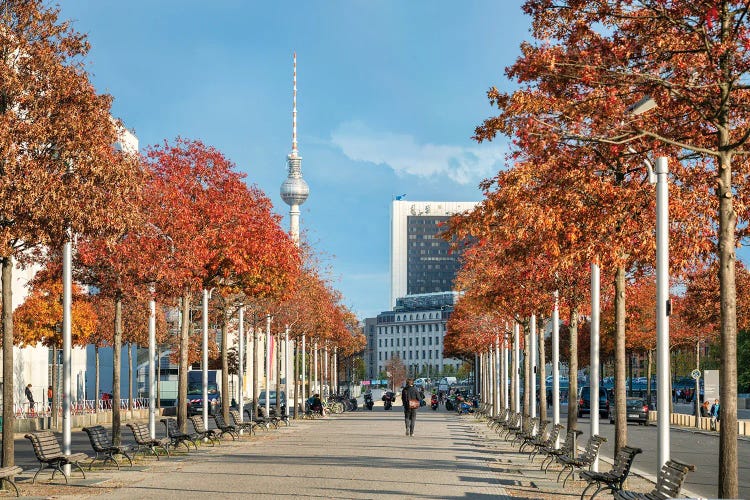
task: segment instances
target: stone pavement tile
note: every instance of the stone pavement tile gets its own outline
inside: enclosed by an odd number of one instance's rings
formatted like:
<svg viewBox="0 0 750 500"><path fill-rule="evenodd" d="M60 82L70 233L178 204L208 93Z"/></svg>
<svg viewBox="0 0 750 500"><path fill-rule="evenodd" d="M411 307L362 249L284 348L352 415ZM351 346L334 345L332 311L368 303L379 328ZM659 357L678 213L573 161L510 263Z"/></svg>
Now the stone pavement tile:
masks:
<svg viewBox="0 0 750 500"><path fill-rule="evenodd" d="M495 459L495 451L475 446L476 438L468 427L452 412L419 412L415 437L403 437L403 413L381 411L348 413L323 420L295 422L292 427L259 434L262 438L225 443L200 454L189 455L181 462L166 460L150 462L150 471L127 472L117 475L118 487L107 491L107 498L180 498L188 495L212 498L411 498L470 499L509 498L501 479L488 464Z"/></svg>
<svg viewBox="0 0 750 500"><path fill-rule="evenodd" d="M508 497L515 498L554 499L563 498L578 499L588 483L579 480L577 475L572 476L563 488L562 478L558 483L557 478L561 468L555 464L550 467L547 473L539 468L543 457L537 456L533 461L529 460L529 454L517 451L521 444L512 445L484 423L466 415L460 419L474 437L473 441L476 446L490 452L494 458L487 464L500 481ZM648 492L654 487L653 482L631 473L626 488L633 491ZM600 460L600 470L608 470L612 465Z"/></svg>

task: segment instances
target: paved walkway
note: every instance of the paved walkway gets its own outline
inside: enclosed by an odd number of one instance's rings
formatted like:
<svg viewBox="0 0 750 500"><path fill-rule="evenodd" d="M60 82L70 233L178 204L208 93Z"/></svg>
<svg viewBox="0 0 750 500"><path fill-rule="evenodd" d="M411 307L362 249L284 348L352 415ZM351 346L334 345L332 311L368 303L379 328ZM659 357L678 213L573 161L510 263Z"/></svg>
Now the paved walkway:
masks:
<svg viewBox="0 0 750 500"><path fill-rule="evenodd" d="M202 497L215 498L439 498L443 499L528 498L578 498L584 485L576 481L564 490L553 480L557 475L538 472L539 459L532 465L526 455L520 455L498 438L482 423L469 416L458 417L455 413L420 410L414 437L404 437L403 413L399 406L392 411L354 412L319 420L294 422L292 427L267 432L259 431L258 437L213 447L202 447L186 456L158 461L139 459L137 470L102 471L86 474L89 479L72 481L70 486L30 485L22 481L23 493L44 497L77 498L106 494L107 499ZM633 479L631 486L644 492L652 486L643 479Z"/></svg>

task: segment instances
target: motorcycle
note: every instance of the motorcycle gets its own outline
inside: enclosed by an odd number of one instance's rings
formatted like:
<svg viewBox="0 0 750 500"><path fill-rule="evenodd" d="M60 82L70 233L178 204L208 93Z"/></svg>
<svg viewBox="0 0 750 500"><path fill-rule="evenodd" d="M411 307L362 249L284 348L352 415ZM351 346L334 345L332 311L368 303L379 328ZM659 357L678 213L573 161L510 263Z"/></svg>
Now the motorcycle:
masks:
<svg viewBox="0 0 750 500"><path fill-rule="evenodd" d="M438 400L437 396L433 395L431 399L431 408L433 411L437 411L438 407Z"/></svg>
<svg viewBox="0 0 750 500"><path fill-rule="evenodd" d="M374 404L373 397L372 399L372 394L368 393L364 395L364 405L367 410L372 411Z"/></svg>
<svg viewBox="0 0 750 500"><path fill-rule="evenodd" d="M395 399L395 393L389 391L384 394L382 398L384 402L384 410L391 410L393 403Z"/></svg>

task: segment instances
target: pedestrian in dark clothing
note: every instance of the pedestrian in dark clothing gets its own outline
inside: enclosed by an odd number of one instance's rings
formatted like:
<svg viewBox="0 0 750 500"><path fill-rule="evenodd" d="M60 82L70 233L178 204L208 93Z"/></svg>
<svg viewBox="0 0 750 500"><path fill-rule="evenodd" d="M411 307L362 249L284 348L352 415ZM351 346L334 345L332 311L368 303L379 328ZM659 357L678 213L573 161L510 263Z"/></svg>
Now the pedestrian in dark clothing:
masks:
<svg viewBox="0 0 750 500"><path fill-rule="evenodd" d="M26 388L25 389L25 394L28 400L29 404L29 408L32 412L34 409L35 401L34 403L33 395L31 390L32 384L28 384Z"/></svg>
<svg viewBox="0 0 750 500"><path fill-rule="evenodd" d="M420 393L414 386L414 380L410 378L407 382L402 391L401 397L404 408L406 436L413 436L417 411L420 405Z"/></svg>

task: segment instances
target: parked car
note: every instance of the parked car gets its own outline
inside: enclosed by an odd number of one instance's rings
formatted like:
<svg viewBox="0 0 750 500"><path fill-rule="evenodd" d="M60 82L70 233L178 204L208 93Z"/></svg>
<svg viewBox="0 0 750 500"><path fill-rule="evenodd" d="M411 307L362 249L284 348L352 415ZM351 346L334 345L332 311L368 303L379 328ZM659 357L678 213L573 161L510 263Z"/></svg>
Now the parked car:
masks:
<svg viewBox="0 0 750 500"><path fill-rule="evenodd" d="M415 386L420 387L427 386L431 385L431 380L428 378L417 378L414 383Z"/></svg>
<svg viewBox="0 0 750 500"><path fill-rule="evenodd" d="M580 388L578 398L579 402L578 409L578 416L579 418L586 414L590 414L590 386L587 385ZM600 386L599 389L599 412L600 416L605 418L609 416L610 406L610 401L605 388Z"/></svg>
<svg viewBox="0 0 750 500"><path fill-rule="evenodd" d="M275 408L277 401L277 395L275 390L271 390L270 392L269 405L270 407ZM265 408L266 402L266 391L261 391L260 393L258 405L260 409ZM282 408L286 405L286 401L285 392L281 390L280 404Z"/></svg>
<svg viewBox="0 0 750 500"><path fill-rule="evenodd" d="M629 397L626 400L626 405L627 421L636 421L640 425L648 425L648 420L649 408L646 402L643 398ZM610 423L614 425L616 418L617 406L612 402L610 416Z"/></svg>

